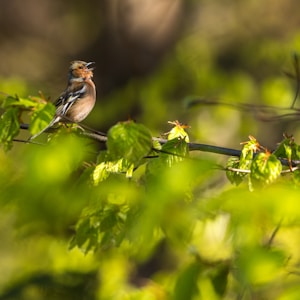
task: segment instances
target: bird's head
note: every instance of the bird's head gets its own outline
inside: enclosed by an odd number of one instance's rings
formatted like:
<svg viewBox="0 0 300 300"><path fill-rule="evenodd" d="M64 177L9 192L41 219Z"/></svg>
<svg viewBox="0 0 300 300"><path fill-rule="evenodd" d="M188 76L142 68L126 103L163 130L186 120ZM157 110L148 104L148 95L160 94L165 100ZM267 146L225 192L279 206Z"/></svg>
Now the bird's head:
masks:
<svg viewBox="0 0 300 300"><path fill-rule="evenodd" d="M88 79L92 79L93 75L93 67L94 62L89 62L81 61L77 60L79 61L72 61L69 70L69 80L72 81L72 80L77 81L84 81Z"/></svg>

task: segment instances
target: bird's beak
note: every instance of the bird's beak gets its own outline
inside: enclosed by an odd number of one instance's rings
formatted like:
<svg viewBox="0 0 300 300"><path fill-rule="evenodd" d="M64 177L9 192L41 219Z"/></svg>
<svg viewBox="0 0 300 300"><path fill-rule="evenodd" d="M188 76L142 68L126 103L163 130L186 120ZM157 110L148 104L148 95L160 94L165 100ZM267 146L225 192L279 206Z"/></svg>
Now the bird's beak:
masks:
<svg viewBox="0 0 300 300"><path fill-rule="evenodd" d="M94 67L92 65L96 64L94 63L96 62L88 62L87 64L86 62L86 66L89 70L93 71L91 70L94 70ZM91 65L93 67L90 67Z"/></svg>

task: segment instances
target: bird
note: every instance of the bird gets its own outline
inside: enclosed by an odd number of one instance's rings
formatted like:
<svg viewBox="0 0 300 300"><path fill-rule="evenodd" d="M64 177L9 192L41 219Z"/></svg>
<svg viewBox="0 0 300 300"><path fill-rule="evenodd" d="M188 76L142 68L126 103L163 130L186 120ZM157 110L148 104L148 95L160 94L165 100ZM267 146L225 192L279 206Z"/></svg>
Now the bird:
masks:
<svg viewBox="0 0 300 300"><path fill-rule="evenodd" d="M93 69L94 62L87 62L79 60L71 62L69 69L67 87L65 90L55 102L56 110L55 114L51 122L43 129L29 138L29 140L33 140L48 129L60 122L65 123L78 123L82 121L87 117L94 107L96 100L96 87L92 79L94 67Z"/></svg>

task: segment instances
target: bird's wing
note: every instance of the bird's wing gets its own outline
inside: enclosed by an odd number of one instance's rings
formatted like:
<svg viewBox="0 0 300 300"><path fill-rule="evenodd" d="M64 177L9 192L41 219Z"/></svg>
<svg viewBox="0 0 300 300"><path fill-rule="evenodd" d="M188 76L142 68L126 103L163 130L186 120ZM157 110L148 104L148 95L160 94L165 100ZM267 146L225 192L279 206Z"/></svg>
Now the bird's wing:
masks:
<svg viewBox="0 0 300 300"><path fill-rule="evenodd" d="M51 127L60 121L61 121L75 101L80 98L85 94L87 87L86 89L86 84L80 84L72 86L71 86L63 93L61 95L57 100L55 104L56 108L56 112L55 116L51 122L42 130L38 133L32 136L29 140L32 140Z"/></svg>
<svg viewBox="0 0 300 300"><path fill-rule="evenodd" d="M57 100L55 104L56 108L57 108L56 115L59 116L65 116L67 112L73 104L74 102L80 98L85 94L87 89L86 84L81 84L80 86L76 86L71 89L67 89Z"/></svg>

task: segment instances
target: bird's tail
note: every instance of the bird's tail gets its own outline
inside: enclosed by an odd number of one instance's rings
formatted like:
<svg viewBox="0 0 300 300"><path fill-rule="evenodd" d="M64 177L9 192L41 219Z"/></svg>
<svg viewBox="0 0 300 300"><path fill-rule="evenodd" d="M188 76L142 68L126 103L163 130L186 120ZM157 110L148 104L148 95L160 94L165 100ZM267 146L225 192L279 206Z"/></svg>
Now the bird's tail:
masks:
<svg viewBox="0 0 300 300"><path fill-rule="evenodd" d="M60 121L60 117L55 117L46 127L39 132L32 136L28 139L30 141L34 139L44 132L46 131L54 125Z"/></svg>

